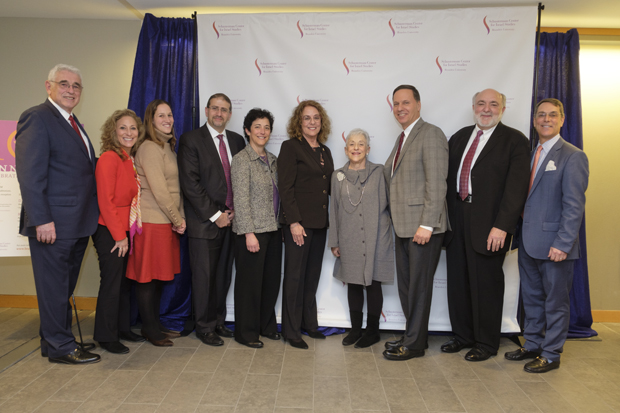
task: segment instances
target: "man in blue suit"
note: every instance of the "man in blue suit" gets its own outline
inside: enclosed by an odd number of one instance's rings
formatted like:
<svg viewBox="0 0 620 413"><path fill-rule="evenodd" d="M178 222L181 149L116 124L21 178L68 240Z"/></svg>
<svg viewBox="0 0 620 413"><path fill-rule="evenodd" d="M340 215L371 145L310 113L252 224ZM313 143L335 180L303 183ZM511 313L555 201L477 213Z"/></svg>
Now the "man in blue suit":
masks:
<svg viewBox="0 0 620 413"><path fill-rule="evenodd" d="M97 229L98 211L95 177L95 153L89 138L72 112L80 100L82 88L80 71L75 67L59 64L52 69L45 84L48 98L43 104L28 109L21 115L17 126L15 150L16 156L16 169L22 197L22 207L20 221L20 234L28 237L40 315L41 353L55 363L78 364L92 363L100 360L99 355L79 349L71 330L72 317L69 299L73 293L89 238Z"/></svg>
<svg viewBox="0 0 620 413"><path fill-rule="evenodd" d="M569 293L572 285L574 260L580 258L579 231L585 211L585 193L588 184L589 170L587 157L581 150L562 139L559 133L565 119L563 105L558 99L543 99L536 107L533 122L539 136L539 143L532 157L531 166L530 188L523 215L518 259L525 316L524 347L517 350L505 353L505 359L512 360L535 359L524 365L524 371L532 373L543 373L559 367L561 353L568 333L570 313L570 302Z"/></svg>

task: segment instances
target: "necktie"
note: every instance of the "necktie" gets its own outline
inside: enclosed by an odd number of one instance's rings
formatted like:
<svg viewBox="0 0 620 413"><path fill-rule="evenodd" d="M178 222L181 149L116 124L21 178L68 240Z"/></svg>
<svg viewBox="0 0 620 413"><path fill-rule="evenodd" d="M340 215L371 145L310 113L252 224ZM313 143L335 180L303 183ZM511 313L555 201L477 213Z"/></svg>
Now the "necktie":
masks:
<svg viewBox="0 0 620 413"><path fill-rule="evenodd" d="M405 135L403 130L400 136L399 141L399 145L395 156L393 165L393 169L392 173L394 173L395 168L400 154L404 138Z"/></svg>
<svg viewBox="0 0 620 413"><path fill-rule="evenodd" d="M233 195L232 185L231 180L231 176L230 165L226 148L226 146L223 140L224 136L225 135L221 134L216 137L219 139L219 151L225 175L227 188L226 205L230 210L234 210Z"/></svg>
<svg viewBox="0 0 620 413"><path fill-rule="evenodd" d="M86 148L86 150L90 159L90 152L87 145L82 136L79 129L77 124L75 121L74 117L71 115L70 114L69 119L71 125L76 132L80 138L80 139L84 144Z"/></svg>
<svg viewBox="0 0 620 413"><path fill-rule="evenodd" d="M536 170L542 148L542 145L539 145L536 151L533 164L532 166L529 184L528 195L531 190L536 173Z"/></svg>
<svg viewBox="0 0 620 413"><path fill-rule="evenodd" d="M484 131L479 130L463 162L459 182L459 196L463 201L468 196L469 190L469 180L470 172L473 160L480 138Z"/></svg>

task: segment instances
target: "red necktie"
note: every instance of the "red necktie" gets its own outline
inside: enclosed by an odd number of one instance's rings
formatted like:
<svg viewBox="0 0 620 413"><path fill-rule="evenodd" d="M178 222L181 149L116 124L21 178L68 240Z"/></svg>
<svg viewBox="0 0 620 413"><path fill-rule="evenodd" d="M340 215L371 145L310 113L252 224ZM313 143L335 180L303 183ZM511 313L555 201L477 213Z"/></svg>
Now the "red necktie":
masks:
<svg viewBox="0 0 620 413"><path fill-rule="evenodd" d="M470 172L473 160L480 138L484 131L479 130L463 162L459 182L459 195L462 200L468 197L469 190L468 188Z"/></svg>
<svg viewBox="0 0 620 413"><path fill-rule="evenodd" d="M393 166L393 170L392 172L393 174L400 154L403 142L405 136L404 131L400 134L399 145L395 156Z"/></svg>
<svg viewBox="0 0 620 413"><path fill-rule="evenodd" d="M233 195L232 185L231 180L231 176L230 165L226 148L226 146L223 140L224 136L225 135L221 134L216 137L219 139L219 151L225 175L227 187L226 205L230 210L234 210Z"/></svg>
<svg viewBox="0 0 620 413"><path fill-rule="evenodd" d="M86 148L88 154L90 159L90 152L87 145L82 136L79 129L77 124L75 121L74 117L71 115L70 114L69 120L71 124L71 125L76 132L80 138L80 139L84 144Z"/></svg>
<svg viewBox="0 0 620 413"><path fill-rule="evenodd" d="M530 177L528 193L528 195L531 190L536 173L536 170L540 155L542 149L542 145L539 145L536 151Z"/></svg>

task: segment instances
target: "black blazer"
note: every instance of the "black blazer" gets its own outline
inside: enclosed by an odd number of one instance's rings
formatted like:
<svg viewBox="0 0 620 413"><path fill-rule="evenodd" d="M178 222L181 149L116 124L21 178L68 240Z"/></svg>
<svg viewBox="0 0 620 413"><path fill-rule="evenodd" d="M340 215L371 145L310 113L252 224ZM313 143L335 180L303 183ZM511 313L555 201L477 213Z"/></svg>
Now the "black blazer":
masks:
<svg viewBox="0 0 620 413"><path fill-rule="evenodd" d="M223 212L227 209L225 205L227 193L227 188L224 170L217 148L206 124L200 128L193 130L182 135L179 140L177 161L178 161L180 185L183 193L188 237L212 239L218 234L219 229L216 224L211 222L210 218L219 211ZM232 157L245 147L245 140L238 134L226 129L226 134ZM228 161L232 163L232 158Z"/></svg>
<svg viewBox="0 0 620 413"><path fill-rule="evenodd" d="M303 137L301 140L291 139L282 143L278 159L278 173L279 177L278 188L282 206L281 223L289 225L297 221L303 226L310 229L320 229L327 228L329 224L328 210L331 176L334 169L333 159L329 148L320 143L320 150L323 156L324 166L320 165L315 152Z"/></svg>
<svg viewBox="0 0 620 413"><path fill-rule="evenodd" d="M472 198L470 223L471 241L475 251L485 255L499 255L507 252L519 218L523 210L529 183L529 144L527 139L520 131L506 126L500 122L481 152L471 170ZM448 213L451 225L454 229L464 223L456 221L455 212L457 189L457 174L465 148L474 129L474 125L463 128L455 133L449 141L449 168L447 182L447 193ZM493 226L508 233L503 248L496 252L487 251L487 238ZM452 233L448 231L444 244L448 245L452 238Z"/></svg>
<svg viewBox="0 0 620 413"><path fill-rule="evenodd" d="M83 139L75 131L50 101L46 100L43 104L28 109L21 116L17 125L16 140L16 169L22 197L22 206L20 222L20 234L31 237L36 236L36 226L54 221L57 239L72 239L90 236L96 231L99 214L95 178L95 153L89 138L87 140L92 159L89 156ZM82 131L86 135L76 117L77 123Z"/></svg>

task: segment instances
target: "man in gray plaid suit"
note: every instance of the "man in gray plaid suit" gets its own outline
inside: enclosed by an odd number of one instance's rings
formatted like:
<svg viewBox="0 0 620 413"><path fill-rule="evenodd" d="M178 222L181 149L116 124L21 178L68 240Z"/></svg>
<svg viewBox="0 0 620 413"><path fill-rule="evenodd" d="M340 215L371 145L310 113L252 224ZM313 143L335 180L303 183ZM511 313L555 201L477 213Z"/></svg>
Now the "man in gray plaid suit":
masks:
<svg viewBox="0 0 620 413"><path fill-rule="evenodd" d="M406 322L404 335L398 340L386 342L384 356L391 360L405 360L423 356L427 347L428 325L432 295L434 274L438 263L445 231L448 226L446 198L448 165L448 142L441 129L423 120L420 116L421 103L419 93L412 85L400 85L393 91L393 112L403 131L396 140L394 148L385 164L385 175L389 189L391 213L396 236L395 251L399 295Z"/></svg>

